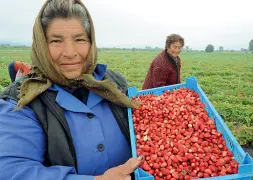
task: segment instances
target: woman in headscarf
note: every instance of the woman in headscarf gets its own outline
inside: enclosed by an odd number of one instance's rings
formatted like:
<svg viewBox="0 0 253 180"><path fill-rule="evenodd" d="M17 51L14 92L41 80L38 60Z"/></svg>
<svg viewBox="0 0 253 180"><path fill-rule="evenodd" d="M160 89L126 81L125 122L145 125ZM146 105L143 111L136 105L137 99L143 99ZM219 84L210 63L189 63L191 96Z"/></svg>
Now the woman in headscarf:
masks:
<svg viewBox="0 0 253 180"><path fill-rule="evenodd" d="M9 86L0 96L0 179L25 180L45 179L60 180L88 180L92 179L99 180L120 180L131 179L130 174L141 164L142 158L131 158L131 153L127 114L126 107L136 107L138 103L130 100L126 97L127 82L120 74L107 70L106 65L97 64L97 51L93 24L89 13L80 0L47 0L41 9L36 19L33 30L33 41L31 57L32 61L31 73Z"/></svg>

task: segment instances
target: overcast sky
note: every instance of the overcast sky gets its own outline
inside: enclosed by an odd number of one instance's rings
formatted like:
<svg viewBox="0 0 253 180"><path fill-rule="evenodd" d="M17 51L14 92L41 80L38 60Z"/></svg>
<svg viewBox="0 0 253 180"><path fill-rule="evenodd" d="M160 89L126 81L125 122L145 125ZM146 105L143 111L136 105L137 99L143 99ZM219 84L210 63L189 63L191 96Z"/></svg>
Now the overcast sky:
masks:
<svg viewBox="0 0 253 180"><path fill-rule="evenodd" d="M184 37L186 45L193 49L205 49L207 44L213 44L216 50L220 45L227 49L233 49L248 48L249 41L253 38L253 0L173 0L82 0L89 10L92 16L95 26L97 46L102 47L143 47L147 46L158 47L164 47L166 36L172 33L178 33ZM40 8L45 0L0 0L0 42L7 41L14 43L31 43L32 35L32 29L35 18Z"/></svg>

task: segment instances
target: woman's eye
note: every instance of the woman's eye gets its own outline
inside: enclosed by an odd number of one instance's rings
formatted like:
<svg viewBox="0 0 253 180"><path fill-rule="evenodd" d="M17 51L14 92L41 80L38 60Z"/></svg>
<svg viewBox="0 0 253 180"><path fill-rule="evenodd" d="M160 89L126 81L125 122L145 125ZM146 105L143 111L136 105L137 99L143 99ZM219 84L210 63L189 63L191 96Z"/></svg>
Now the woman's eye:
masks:
<svg viewBox="0 0 253 180"><path fill-rule="evenodd" d="M62 41L60 40L51 40L50 43L60 43Z"/></svg>
<svg viewBox="0 0 253 180"><path fill-rule="evenodd" d="M85 42L87 40L83 39L76 39L77 42Z"/></svg>

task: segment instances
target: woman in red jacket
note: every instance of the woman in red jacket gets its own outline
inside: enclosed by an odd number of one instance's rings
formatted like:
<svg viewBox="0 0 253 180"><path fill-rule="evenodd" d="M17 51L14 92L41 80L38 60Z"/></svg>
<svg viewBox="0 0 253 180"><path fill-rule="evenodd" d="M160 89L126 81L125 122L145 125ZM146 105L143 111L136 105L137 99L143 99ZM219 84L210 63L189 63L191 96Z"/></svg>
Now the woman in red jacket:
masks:
<svg viewBox="0 0 253 180"><path fill-rule="evenodd" d="M165 50L164 50L159 54L155 57L151 64L145 79L142 89L149 89L164 86L180 83L180 78L181 60L179 57L181 50L184 45L184 38L179 35L175 34L170 34L172 35L167 36Z"/></svg>

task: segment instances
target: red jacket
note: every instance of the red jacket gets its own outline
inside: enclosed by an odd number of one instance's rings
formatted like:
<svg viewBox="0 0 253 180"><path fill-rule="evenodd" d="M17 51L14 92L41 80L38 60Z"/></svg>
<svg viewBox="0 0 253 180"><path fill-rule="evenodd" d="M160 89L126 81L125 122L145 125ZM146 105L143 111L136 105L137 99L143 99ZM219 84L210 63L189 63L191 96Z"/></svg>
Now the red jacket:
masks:
<svg viewBox="0 0 253 180"><path fill-rule="evenodd" d="M163 50L162 52L155 57L151 64L145 79L142 89L148 89L158 87L181 83L180 78L181 61L179 57L176 58L178 59L177 64L176 64L175 60L168 54L166 50Z"/></svg>

